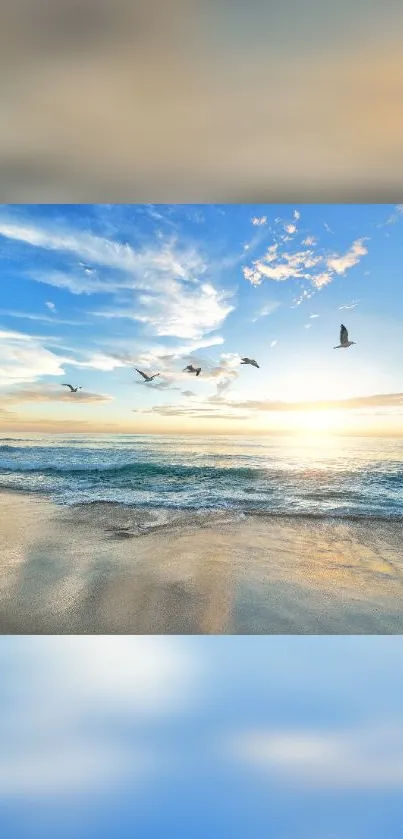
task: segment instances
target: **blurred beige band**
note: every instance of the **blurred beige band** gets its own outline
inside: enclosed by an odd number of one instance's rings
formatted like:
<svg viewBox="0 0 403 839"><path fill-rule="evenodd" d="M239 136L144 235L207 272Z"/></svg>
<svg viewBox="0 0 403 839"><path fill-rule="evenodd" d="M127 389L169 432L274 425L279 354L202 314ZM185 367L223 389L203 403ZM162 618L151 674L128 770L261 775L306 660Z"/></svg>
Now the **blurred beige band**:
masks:
<svg viewBox="0 0 403 839"><path fill-rule="evenodd" d="M281 5L223 0L197 4L188 0L145 0L141 2L94 0L0 0L0 177L2 202L66 201L85 202L199 202L342 201L391 202L403 200L403 114L402 5L391 1L356 3L356 11L343 0L337 4L312 0L303 4L288 0Z"/></svg>

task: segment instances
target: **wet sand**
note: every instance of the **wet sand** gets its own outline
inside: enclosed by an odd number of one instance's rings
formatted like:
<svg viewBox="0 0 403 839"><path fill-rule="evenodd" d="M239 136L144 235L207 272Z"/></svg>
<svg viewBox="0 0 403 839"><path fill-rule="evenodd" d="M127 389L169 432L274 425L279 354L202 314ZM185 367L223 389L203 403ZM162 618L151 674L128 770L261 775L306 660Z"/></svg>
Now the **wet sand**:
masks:
<svg viewBox="0 0 403 839"><path fill-rule="evenodd" d="M6 492L0 494L0 633L77 633L190 634L220 633L241 634L391 634L403 632L403 525L399 522L323 520L254 516L232 519L223 513L193 518L188 514L179 514L172 522L162 511L158 525L154 526L152 513L101 503L72 508L59 507L41 496Z"/></svg>

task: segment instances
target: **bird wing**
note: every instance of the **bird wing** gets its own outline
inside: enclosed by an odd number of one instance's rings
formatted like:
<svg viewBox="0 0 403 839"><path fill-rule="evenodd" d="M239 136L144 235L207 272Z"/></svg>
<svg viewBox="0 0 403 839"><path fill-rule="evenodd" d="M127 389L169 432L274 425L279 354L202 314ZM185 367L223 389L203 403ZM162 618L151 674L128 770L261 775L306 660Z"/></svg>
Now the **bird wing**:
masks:
<svg viewBox="0 0 403 839"><path fill-rule="evenodd" d="M147 379L148 378L146 374L145 374L140 370L136 368L134 368L146 381Z"/></svg>
<svg viewBox="0 0 403 839"><path fill-rule="evenodd" d="M62 386L68 387L73 393L74 391L74 389L71 384L63 384Z"/></svg>
<svg viewBox="0 0 403 839"><path fill-rule="evenodd" d="M348 340L348 332L345 326L342 323L340 330L340 343L343 344L347 342Z"/></svg>
<svg viewBox="0 0 403 839"><path fill-rule="evenodd" d="M200 376L199 375L201 371L201 368L198 368L196 371L196 376Z"/></svg>

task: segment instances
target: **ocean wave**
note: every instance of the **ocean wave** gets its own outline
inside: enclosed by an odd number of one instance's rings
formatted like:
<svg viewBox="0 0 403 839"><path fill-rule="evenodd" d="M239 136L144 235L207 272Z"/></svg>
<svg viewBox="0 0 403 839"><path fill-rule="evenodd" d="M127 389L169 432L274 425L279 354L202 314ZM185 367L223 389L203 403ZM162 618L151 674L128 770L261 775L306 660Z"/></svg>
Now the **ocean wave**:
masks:
<svg viewBox="0 0 403 839"><path fill-rule="evenodd" d="M62 475L66 477L70 476L91 475L104 475L109 477L131 475L135 477L151 477L155 476L185 478L213 478L226 477L254 479L263 475L269 477L268 471L255 469L248 467L226 467L200 466L188 466L177 464L165 464L140 461L134 463L118 465L114 464L102 465L63 465L45 466L41 464L36 465L16 463L16 465L0 465L1 472L5 473L9 472L29 474L40 473L44 475ZM9 452L14 447L6 447ZM277 475L276 471L273 476Z"/></svg>
<svg viewBox="0 0 403 839"><path fill-rule="evenodd" d="M68 462L55 464L24 462L17 459L11 463L0 463L0 472L5 473L14 473L70 476L94 476L101 475L111 478L115 476L193 478L197 480L201 478L212 479L227 478L254 481L279 480L283 483L292 480L308 487L316 483L319 491L340 492L341 497L347 492L354 491L345 486L349 480L359 478L360 483L377 484L384 482L403 486L403 470L393 471L390 465L383 470L372 470L366 473L358 469L345 469L341 476L325 467L320 470L302 470L292 465L288 467L240 466L189 465L147 461L137 461L130 463L97 463L85 462L85 457L81 457L81 463L71 464L71 456ZM0 447L0 452L14 454L19 451L18 447L5 445ZM332 487L335 482L344 484L344 488L338 490ZM26 449L21 449L26 455ZM330 481L332 485L326 486Z"/></svg>
<svg viewBox="0 0 403 839"><path fill-rule="evenodd" d="M178 511L223 510L229 514L246 515L350 518L401 520L403 516L403 471L399 445L387 451L382 459L374 448L350 451L340 450L337 456L332 450L316 456L271 443L262 454L256 454L251 445L234 446L233 439L219 450L205 440L192 451L189 440L176 442L144 439L122 446L111 440L99 446L92 440L90 446L81 444L90 440L86 436L78 446L75 440L38 438L33 445L24 445L25 438L0 438L0 489L51 495L59 504L108 503Z"/></svg>

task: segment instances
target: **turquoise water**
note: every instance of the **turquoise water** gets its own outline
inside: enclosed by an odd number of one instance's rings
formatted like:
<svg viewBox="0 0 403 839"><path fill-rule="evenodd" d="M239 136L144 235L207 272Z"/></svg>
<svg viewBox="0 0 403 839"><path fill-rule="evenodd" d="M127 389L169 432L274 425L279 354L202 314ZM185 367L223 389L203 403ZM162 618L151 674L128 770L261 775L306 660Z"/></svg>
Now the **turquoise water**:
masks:
<svg viewBox="0 0 403 839"><path fill-rule="evenodd" d="M394 439L340 437L310 438L181 437L80 435L44 436L28 435L0 436L0 488L50 494L56 502L68 505L104 501L153 508L224 510L240 513L290 515L403 518L403 441Z"/></svg>

